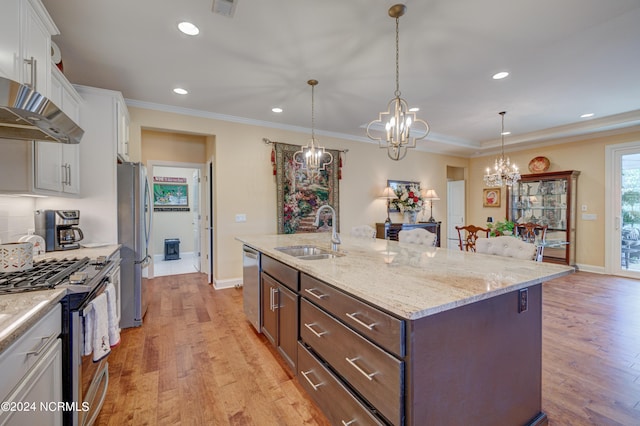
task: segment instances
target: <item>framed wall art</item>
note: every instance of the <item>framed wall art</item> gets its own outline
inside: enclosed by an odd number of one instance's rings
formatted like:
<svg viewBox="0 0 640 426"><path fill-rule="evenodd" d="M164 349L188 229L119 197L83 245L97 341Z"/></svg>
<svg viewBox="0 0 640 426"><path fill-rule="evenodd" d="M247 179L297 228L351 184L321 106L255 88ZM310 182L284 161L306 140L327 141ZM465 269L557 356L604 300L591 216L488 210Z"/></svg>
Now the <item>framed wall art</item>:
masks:
<svg viewBox="0 0 640 426"><path fill-rule="evenodd" d="M188 188L188 183L177 183L153 182L153 201L154 211L189 211Z"/></svg>
<svg viewBox="0 0 640 426"><path fill-rule="evenodd" d="M501 203L501 190L496 188L489 188L487 189L483 189L483 207L500 207Z"/></svg>
<svg viewBox="0 0 640 426"><path fill-rule="evenodd" d="M420 182L409 181L393 180L387 180L387 186L390 187L397 195L403 187L408 189L412 187L420 189ZM400 212L397 202L391 201L389 208L389 212L393 213L394 212Z"/></svg>

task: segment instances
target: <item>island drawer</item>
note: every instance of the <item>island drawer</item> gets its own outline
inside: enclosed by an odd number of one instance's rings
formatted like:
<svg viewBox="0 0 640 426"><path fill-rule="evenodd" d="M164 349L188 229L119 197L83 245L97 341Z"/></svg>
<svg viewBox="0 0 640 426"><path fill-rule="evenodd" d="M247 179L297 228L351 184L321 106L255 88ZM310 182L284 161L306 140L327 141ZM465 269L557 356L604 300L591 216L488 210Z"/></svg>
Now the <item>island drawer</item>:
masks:
<svg viewBox="0 0 640 426"><path fill-rule="evenodd" d="M404 322L376 308L346 294L325 283L305 274L301 274L301 295L312 301L326 310L351 327L389 351L400 357L404 357L405 353L404 340Z"/></svg>
<svg viewBox="0 0 640 426"><path fill-rule="evenodd" d="M263 254L261 257L262 266L262 270L295 292L299 292L299 272L295 269Z"/></svg>
<svg viewBox="0 0 640 426"><path fill-rule="evenodd" d="M403 385L404 363L327 314L306 300L301 299L300 308L300 335L303 340L380 413L394 424L402 424L403 412Z"/></svg>
<svg viewBox="0 0 640 426"><path fill-rule="evenodd" d="M0 400L3 400L28 372L38 360L40 355L44 353L46 348L52 345L56 340L61 332L61 307L58 302L54 308L49 311L21 336L0 354L0 371L2 371L2 380L0 384Z"/></svg>
<svg viewBox="0 0 640 426"><path fill-rule="evenodd" d="M298 380L301 385L316 403L332 424L341 425L384 425L381 421L374 416L345 386L342 382L319 361L302 343L298 343Z"/></svg>

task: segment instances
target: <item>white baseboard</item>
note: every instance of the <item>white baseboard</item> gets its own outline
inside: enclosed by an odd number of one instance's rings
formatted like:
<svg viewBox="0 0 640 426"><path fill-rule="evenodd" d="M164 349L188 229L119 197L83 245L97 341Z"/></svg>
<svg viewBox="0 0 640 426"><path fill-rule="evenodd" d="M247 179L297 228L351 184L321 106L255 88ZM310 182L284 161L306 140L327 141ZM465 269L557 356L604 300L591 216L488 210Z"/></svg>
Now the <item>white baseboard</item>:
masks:
<svg viewBox="0 0 640 426"><path fill-rule="evenodd" d="M234 278L236 279L231 279L219 280L213 279L213 285L214 289L219 290L223 289L234 288L238 286L242 286L243 280L242 278Z"/></svg>
<svg viewBox="0 0 640 426"><path fill-rule="evenodd" d="M600 274L605 274L605 270L604 267L591 265L581 264L576 264L577 268L579 271L595 273Z"/></svg>

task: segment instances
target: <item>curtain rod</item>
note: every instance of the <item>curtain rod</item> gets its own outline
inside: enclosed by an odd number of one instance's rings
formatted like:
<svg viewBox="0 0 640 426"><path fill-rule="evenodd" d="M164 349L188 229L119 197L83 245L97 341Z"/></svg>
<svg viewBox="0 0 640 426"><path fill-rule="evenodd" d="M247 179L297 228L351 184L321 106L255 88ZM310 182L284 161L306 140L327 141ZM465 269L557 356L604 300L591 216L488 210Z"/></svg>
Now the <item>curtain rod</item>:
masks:
<svg viewBox="0 0 640 426"><path fill-rule="evenodd" d="M296 145L277 141L271 141L270 139L266 138L262 138L262 141L266 144L281 143L291 145ZM326 149L336 151L343 153L346 153L350 150L346 149L342 150L338 149L328 148L324 148Z"/></svg>

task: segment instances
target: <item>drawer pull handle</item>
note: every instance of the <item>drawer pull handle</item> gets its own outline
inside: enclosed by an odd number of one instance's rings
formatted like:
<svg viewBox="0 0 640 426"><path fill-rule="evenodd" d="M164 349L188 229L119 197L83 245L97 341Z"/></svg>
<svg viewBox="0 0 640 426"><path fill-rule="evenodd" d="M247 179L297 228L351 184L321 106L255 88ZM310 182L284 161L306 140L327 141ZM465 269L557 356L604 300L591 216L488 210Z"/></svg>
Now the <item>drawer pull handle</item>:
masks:
<svg viewBox="0 0 640 426"><path fill-rule="evenodd" d="M376 372L370 374L361 369L355 362L359 359L358 357L350 359L348 358L349 357L345 358L348 363L352 365L355 369L363 375L369 380L371 381L373 380L373 376L377 374Z"/></svg>
<svg viewBox="0 0 640 426"><path fill-rule="evenodd" d="M348 422L343 420L341 420L342 425L345 426L349 426L357 422L357 421L358 420L354 419L349 421Z"/></svg>
<svg viewBox="0 0 640 426"><path fill-rule="evenodd" d="M327 333L326 331L320 332L315 331L312 327L317 324L314 323L310 324L304 323L305 327L311 331L316 337L321 338L322 336L323 335Z"/></svg>
<svg viewBox="0 0 640 426"><path fill-rule="evenodd" d="M33 350L30 351L26 353L27 356L32 355L38 356L48 345L49 341L56 338L57 335L58 334L54 332L51 336L41 338L41 342L37 349Z"/></svg>
<svg viewBox="0 0 640 426"><path fill-rule="evenodd" d="M375 323L370 324L370 325L363 322L355 316L359 314L356 312L352 313L346 313L346 316L354 321L358 324L366 328L371 331L373 331L374 327L377 324Z"/></svg>
<svg viewBox="0 0 640 426"><path fill-rule="evenodd" d="M314 297L318 299L322 299L326 297L328 296L324 294L318 294L314 291L318 291L315 289L311 289L305 288L305 292L306 292L310 294Z"/></svg>
<svg viewBox="0 0 640 426"><path fill-rule="evenodd" d="M318 391L316 390L325 383L322 382L318 383L319 384L314 384L309 378L307 375L311 373L313 371L311 370L306 372L302 371L300 372L313 389L314 391Z"/></svg>

